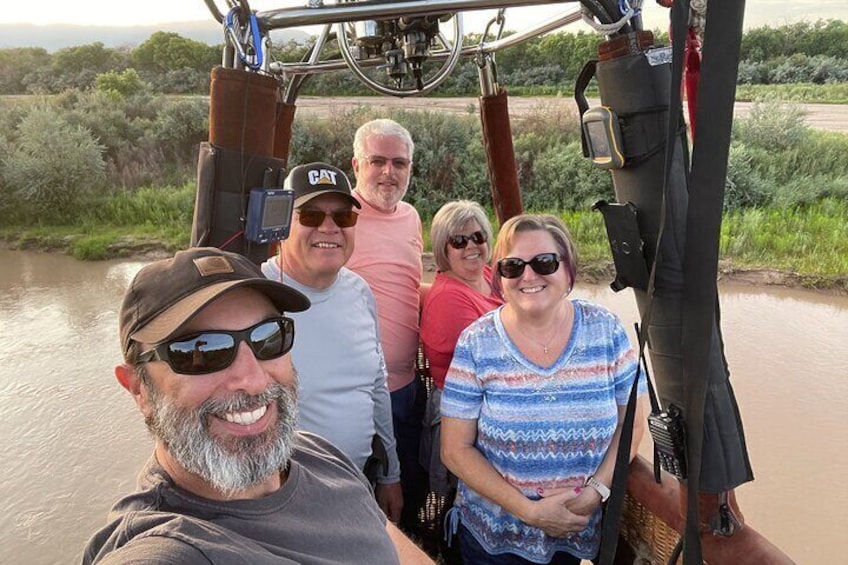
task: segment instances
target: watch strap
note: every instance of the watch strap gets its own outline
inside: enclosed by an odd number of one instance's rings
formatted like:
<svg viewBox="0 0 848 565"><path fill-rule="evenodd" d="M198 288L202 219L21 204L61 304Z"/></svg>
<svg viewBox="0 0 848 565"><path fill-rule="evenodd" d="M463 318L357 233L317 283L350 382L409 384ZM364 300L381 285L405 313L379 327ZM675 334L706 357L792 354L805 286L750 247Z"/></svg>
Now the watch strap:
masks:
<svg viewBox="0 0 848 565"><path fill-rule="evenodd" d="M586 481L585 486L589 486L595 489L601 497L601 502L606 502L611 494L610 488L605 485L599 481L593 476L589 476Z"/></svg>

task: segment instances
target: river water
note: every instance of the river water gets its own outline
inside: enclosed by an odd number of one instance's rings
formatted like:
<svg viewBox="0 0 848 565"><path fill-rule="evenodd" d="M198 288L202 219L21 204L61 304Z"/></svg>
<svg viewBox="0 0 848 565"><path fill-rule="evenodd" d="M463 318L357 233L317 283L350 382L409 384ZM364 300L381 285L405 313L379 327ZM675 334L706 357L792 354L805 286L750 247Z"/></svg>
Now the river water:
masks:
<svg viewBox="0 0 848 565"><path fill-rule="evenodd" d="M0 250L0 487L0 499L6 504L0 519L0 563L44 564L77 563L87 537L105 522L107 510L118 497L134 488L136 473L150 453L152 444L132 399L117 383L111 369L121 360L116 318L122 292L142 263L135 261L79 262L67 256ZM848 490L844 482L848 466L848 323L848 297L829 296L807 291L722 284L720 288L726 351L743 419L756 480L736 491L747 521L799 563L819 564L843 562L848 548L844 527L848 520ZM629 328L636 319L635 301L627 291L616 295L604 285L578 285L574 294L605 305L618 314Z"/></svg>

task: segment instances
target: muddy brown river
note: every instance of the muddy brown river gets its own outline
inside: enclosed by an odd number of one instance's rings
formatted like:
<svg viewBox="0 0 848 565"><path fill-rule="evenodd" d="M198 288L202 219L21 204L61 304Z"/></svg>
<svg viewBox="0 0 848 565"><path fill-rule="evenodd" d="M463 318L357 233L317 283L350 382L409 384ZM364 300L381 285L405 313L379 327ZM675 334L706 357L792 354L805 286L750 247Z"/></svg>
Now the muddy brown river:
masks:
<svg viewBox="0 0 848 565"><path fill-rule="evenodd" d="M78 262L69 256L0 250L0 497L5 507L0 519L0 563L38 565L77 563L87 537L105 521L107 511L116 498L134 488L136 473L149 454L152 445L135 404L115 380L111 369L120 359L116 317L122 291L143 263L138 261ZM848 492L842 479L848 467L848 386L848 297L774 287L762 288L723 283L720 287L726 351L744 423L756 480L736 491L747 521L800 564L840 563L848 551L845 526L848 521ZM574 294L609 306L630 328L636 317L635 301L626 291L616 295L605 285L578 285Z"/></svg>

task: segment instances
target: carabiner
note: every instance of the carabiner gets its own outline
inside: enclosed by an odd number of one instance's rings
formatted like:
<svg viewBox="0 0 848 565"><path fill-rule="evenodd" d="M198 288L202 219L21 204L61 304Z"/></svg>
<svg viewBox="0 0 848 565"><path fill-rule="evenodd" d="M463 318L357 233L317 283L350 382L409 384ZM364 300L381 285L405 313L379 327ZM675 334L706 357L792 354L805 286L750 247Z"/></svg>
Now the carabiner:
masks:
<svg viewBox="0 0 848 565"><path fill-rule="evenodd" d="M255 14L251 12L248 13L246 33L248 42L244 43L236 31L235 15L243 10L241 7L233 7L226 16L226 22L225 26L227 35L237 52L240 59L245 66L253 70L259 70L263 64L263 51L260 32L257 20ZM248 48L252 45L254 53L249 55Z"/></svg>

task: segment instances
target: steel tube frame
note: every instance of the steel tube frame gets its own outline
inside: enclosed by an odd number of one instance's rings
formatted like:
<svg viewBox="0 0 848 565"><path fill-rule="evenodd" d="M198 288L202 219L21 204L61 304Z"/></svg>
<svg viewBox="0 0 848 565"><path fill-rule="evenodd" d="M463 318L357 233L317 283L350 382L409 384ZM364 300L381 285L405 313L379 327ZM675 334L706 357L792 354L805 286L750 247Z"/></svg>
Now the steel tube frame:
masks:
<svg viewBox="0 0 848 565"><path fill-rule="evenodd" d="M501 39L479 45L462 47L460 57L473 57L480 53L492 53L509 48L564 26L581 20L580 10L564 13L552 19L523 31ZM281 72L296 75L307 75L348 69L347 63L341 59L317 62L311 61L307 63L301 62L287 63L275 62L271 64L271 72ZM375 67L385 63L379 59L365 59L357 62L361 67ZM448 51L434 52L428 59L433 60L443 60L449 56Z"/></svg>
<svg viewBox="0 0 848 565"><path fill-rule="evenodd" d="M548 0L407 0L399 2L387 2L376 0L365 0L360 2L350 2L312 7L286 8L257 12L256 16L261 26L267 30L283 29L293 27L350 22L365 20L376 20L393 19L403 16L420 16L479 10L553 4Z"/></svg>

